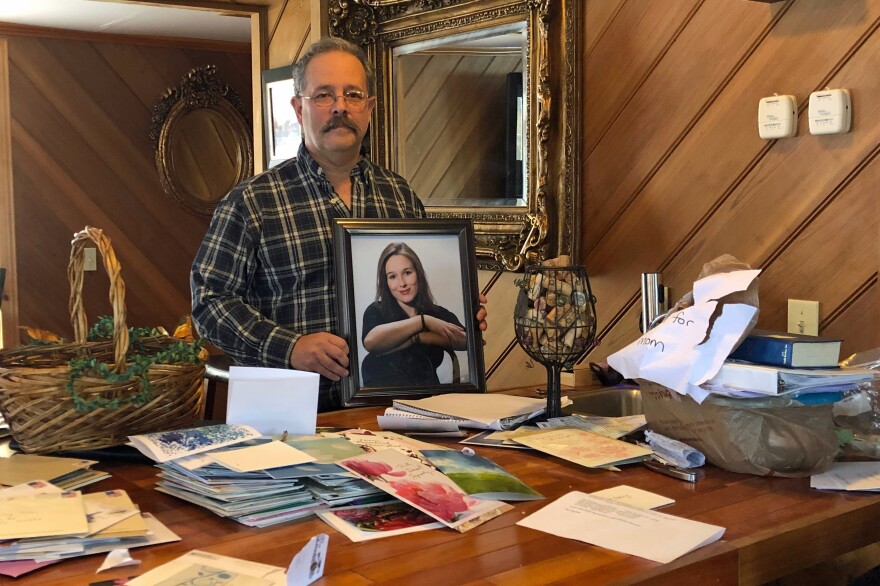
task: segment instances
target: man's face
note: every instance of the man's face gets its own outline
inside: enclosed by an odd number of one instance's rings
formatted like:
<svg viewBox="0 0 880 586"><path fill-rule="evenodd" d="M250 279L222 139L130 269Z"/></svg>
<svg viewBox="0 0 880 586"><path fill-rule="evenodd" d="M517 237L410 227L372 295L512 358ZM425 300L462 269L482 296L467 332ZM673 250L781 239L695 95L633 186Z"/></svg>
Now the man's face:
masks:
<svg viewBox="0 0 880 586"><path fill-rule="evenodd" d="M340 154L357 155L368 126L375 98L370 96L360 111L351 109L342 96L347 92L354 91L369 95L365 71L359 60L354 56L344 52L334 51L315 56L305 70L305 87L301 92L302 96L312 97L320 93L333 93L338 97L332 105L324 107L315 104L312 100L295 97L291 100L302 128L305 144L313 156L333 158Z"/></svg>

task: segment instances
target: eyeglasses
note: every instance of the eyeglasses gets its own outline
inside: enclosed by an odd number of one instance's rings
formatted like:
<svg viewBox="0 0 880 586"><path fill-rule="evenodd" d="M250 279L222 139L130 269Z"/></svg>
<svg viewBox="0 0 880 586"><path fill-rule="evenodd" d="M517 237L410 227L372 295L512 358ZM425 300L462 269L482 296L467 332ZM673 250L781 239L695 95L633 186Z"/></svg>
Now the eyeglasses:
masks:
<svg viewBox="0 0 880 586"><path fill-rule="evenodd" d="M336 104L337 100L341 97L344 101L348 108L354 111L359 111L364 108L368 100L368 96L363 91L350 90L345 92L340 96L333 92L325 91L319 92L311 96L299 96L300 98L311 100L315 106L323 108L328 108Z"/></svg>

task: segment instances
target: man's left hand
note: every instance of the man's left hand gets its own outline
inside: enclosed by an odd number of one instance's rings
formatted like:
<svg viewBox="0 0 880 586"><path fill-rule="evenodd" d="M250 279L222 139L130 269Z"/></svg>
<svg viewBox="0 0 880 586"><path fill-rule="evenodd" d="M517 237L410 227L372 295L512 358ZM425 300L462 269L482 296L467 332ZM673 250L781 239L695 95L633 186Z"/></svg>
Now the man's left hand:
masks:
<svg viewBox="0 0 880 586"><path fill-rule="evenodd" d="M486 331L488 327L487 323L486 318L488 314L484 304L487 303L487 298L482 294L479 295L479 300L481 304L476 314L476 318L478 322L479 327L481 331Z"/></svg>

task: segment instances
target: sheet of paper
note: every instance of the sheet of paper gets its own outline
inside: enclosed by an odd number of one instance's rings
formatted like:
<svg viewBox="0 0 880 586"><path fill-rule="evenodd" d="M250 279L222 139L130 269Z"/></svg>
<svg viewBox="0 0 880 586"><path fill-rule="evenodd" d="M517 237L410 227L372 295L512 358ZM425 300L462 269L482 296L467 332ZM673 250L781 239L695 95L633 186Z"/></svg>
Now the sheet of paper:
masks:
<svg viewBox="0 0 880 586"><path fill-rule="evenodd" d="M723 306L722 312L710 326L710 320L717 307L717 299L729 293L746 290L760 271L748 270L714 275L698 281L694 284L695 305L670 314L657 326L644 334L633 343L608 357L608 364L627 378L635 379L640 378L658 383L702 402L710 392L699 386L715 376L757 312L757 308L743 304L728 303Z"/></svg>
<svg viewBox="0 0 880 586"><path fill-rule="evenodd" d="M700 304L720 299L734 292L745 291L760 273L759 269L743 270L713 275L698 280L694 283L693 294L695 303Z"/></svg>
<svg viewBox="0 0 880 586"><path fill-rule="evenodd" d="M70 535L87 535L89 528L81 494L77 491L58 494L43 494L0 500L0 539L10 539Z"/></svg>
<svg viewBox="0 0 880 586"><path fill-rule="evenodd" d="M284 569L280 567L257 563L197 550L193 550L184 555L145 573L127 582L128 586L154 586L158 584L177 585L206 583L218 584L222 576L222 583L246 586L287 586Z"/></svg>
<svg viewBox="0 0 880 586"><path fill-rule="evenodd" d="M724 532L724 528L642 509L575 491L569 493L529 516L521 520L517 524L551 534L592 544L601 547L663 563L668 563L687 553L720 539Z"/></svg>
<svg viewBox="0 0 880 586"><path fill-rule="evenodd" d="M642 509L649 510L675 503L674 499L625 485L620 485L615 487L594 492L590 495L597 497L611 500L622 503Z"/></svg>
<svg viewBox="0 0 880 586"><path fill-rule="evenodd" d="M303 549L294 556L288 569L287 576L287 586L307 586L323 576L329 538L326 534L321 533L312 537Z"/></svg>
<svg viewBox="0 0 880 586"><path fill-rule="evenodd" d="M315 434L320 376L315 373L284 369L231 366L230 371L226 423L238 423L252 426L264 435L277 437L283 433L310 435Z"/></svg>
<svg viewBox="0 0 880 586"><path fill-rule="evenodd" d="M139 565L140 561L131 557L128 549L115 549L110 551L101 565L96 571L96 573L109 569L128 566Z"/></svg>
<svg viewBox="0 0 880 586"><path fill-rule="evenodd" d="M278 441L272 441L263 444L252 446L208 453L209 457L216 462L232 470L239 472L249 472L268 469L314 462L315 458L285 443Z"/></svg>
<svg viewBox="0 0 880 586"><path fill-rule="evenodd" d="M876 461L868 462L834 462L829 469L822 473L811 475L810 488L833 490L856 490L875 491L880 490L880 462Z"/></svg>

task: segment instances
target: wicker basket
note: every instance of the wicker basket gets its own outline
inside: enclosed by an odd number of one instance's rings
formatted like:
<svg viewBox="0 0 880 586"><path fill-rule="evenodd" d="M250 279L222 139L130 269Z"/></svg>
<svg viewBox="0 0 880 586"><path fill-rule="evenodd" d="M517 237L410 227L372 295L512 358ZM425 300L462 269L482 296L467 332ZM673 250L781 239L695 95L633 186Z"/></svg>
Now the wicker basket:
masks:
<svg viewBox="0 0 880 586"><path fill-rule="evenodd" d="M125 287L120 274L120 267L109 241L100 229L87 227L74 236L68 270L71 291L69 308L76 342L50 345L36 345L0 352L0 412L9 424L13 438L24 452L35 453L101 448L125 443L129 435L187 427L199 416L203 399L202 384L204 364L151 364L142 378L133 376L121 381L134 355L154 356L179 340L166 336L139 338L130 344L124 299ZM113 340L87 342L88 327L82 301L84 249L90 242L97 246L110 279L110 300L113 311ZM69 363L78 358L95 359L101 363L113 365L111 376L105 378L92 370L83 371L69 384L73 370Z"/></svg>

